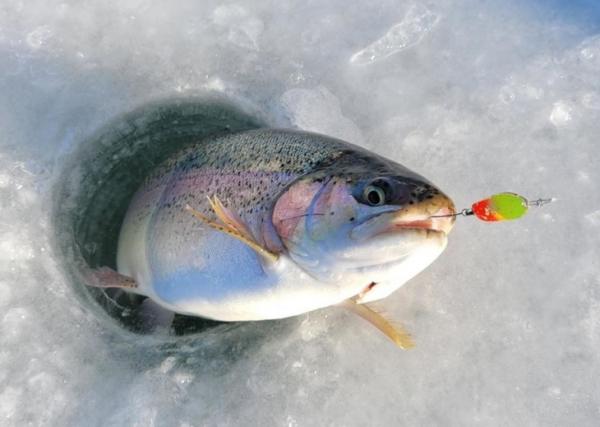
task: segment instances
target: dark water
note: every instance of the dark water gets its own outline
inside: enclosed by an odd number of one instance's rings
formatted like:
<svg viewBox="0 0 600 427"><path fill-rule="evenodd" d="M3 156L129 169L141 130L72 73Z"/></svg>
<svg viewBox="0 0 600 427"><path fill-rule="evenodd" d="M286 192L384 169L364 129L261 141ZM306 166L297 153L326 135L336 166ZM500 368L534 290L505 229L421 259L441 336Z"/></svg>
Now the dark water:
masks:
<svg viewBox="0 0 600 427"><path fill-rule="evenodd" d="M63 259L61 263L72 283L74 293L92 309L99 307L122 326L136 333L147 333L154 330L160 316L142 305L144 298L131 295L119 290L106 290L88 287L83 284L82 272L87 268L103 266L116 267L116 254L119 231L131 198L144 179L161 161L189 145L214 135L265 127L264 121L227 100L220 98L199 98L195 99L171 99L149 104L114 119L80 144L67 162L54 191L53 218L57 232L56 243ZM203 331L221 323L194 317L175 315L168 333L182 335Z"/></svg>

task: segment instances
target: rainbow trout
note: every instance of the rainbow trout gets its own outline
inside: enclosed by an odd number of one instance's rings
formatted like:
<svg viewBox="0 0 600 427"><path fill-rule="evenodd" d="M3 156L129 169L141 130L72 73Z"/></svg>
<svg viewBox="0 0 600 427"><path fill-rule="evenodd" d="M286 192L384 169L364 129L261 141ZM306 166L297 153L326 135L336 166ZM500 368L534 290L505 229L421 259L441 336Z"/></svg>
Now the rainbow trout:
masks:
<svg viewBox="0 0 600 427"><path fill-rule="evenodd" d="M434 261L445 247L455 218L430 218L455 212L452 201L426 179L395 162L343 141L317 134L287 130L253 130L203 140L162 164L145 181L132 200L120 232L117 261L118 273L107 268L95 270L88 283L93 286L118 287L149 297L158 304L175 312L223 321L246 321L285 318L332 305L344 305L371 322L403 348L411 345L410 336L365 304L386 297Z"/></svg>

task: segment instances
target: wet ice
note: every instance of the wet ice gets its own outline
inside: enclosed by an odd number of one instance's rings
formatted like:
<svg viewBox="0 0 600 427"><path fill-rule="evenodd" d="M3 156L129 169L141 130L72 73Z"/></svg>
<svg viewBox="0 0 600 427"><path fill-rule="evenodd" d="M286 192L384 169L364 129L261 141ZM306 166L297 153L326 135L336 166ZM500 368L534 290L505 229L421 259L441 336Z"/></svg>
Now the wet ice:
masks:
<svg viewBox="0 0 600 427"><path fill-rule="evenodd" d="M432 31L439 21L439 16L424 6L419 4L413 4L409 8L405 16L402 21L392 26L383 36L364 48L352 55L350 62L360 65L369 64L385 58L402 50L418 44L428 32Z"/></svg>

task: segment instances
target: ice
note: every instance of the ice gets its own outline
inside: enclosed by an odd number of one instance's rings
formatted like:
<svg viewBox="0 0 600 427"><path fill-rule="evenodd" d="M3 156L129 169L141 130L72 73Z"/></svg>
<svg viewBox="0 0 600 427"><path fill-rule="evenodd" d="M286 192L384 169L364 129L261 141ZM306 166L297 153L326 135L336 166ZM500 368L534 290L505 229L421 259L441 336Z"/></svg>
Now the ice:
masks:
<svg viewBox="0 0 600 427"><path fill-rule="evenodd" d="M572 107L563 101L555 102L551 113L549 119L554 125L558 127L567 125L571 121L572 117Z"/></svg>
<svg viewBox="0 0 600 427"><path fill-rule="evenodd" d="M286 91L281 97L281 107L293 125L301 129L333 136L351 142L357 143L362 141L363 137L359 128L350 120L344 116L341 107L339 100L326 88L321 85L314 89L301 89L297 88ZM323 116L323 111L328 111L327 115Z"/></svg>
<svg viewBox="0 0 600 427"><path fill-rule="evenodd" d="M600 62L600 37L596 36L597 37L591 37L583 41L580 46L580 57L584 63L588 65L593 68L597 66Z"/></svg>
<svg viewBox="0 0 600 427"><path fill-rule="evenodd" d="M28 34L27 33L26 42L31 48L35 50L41 48L48 40L52 36L50 29L46 26L40 26Z"/></svg>
<svg viewBox="0 0 600 427"><path fill-rule="evenodd" d="M600 209L595 211L594 211L585 215L585 217L589 222L591 224L595 226L600 226Z"/></svg>
<svg viewBox="0 0 600 427"><path fill-rule="evenodd" d="M384 36L369 45L356 53L350 59L351 62L361 65L369 64L387 57L402 50L415 45L419 43L427 33L431 31L437 24L439 20L438 16L424 6L419 4L411 5L404 18L401 22L392 26Z"/></svg>
<svg viewBox="0 0 600 427"><path fill-rule="evenodd" d="M218 25L228 28L228 40L232 43L241 47L256 50L259 48L258 39L264 28L264 24L258 19L254 17L245 9L239 5L225 5L217 7L213 13L213 21Z"/></svg>
<svg viewBox="0 0 600 427"><path fill-rule="evenodd" d="M0 12L0 425L148 426L253 425L496 425L593 426L600 415L600 194L600 78L600 7L593 1L388 1L202 1L159 2L140 0L71 2L4 0ZM153 100L200 94L209 89L257 110L273 125L298 127L347 139L398 161L428 177L452 196L459 208L499 191L515 191L530 198L557 197L557 201L511 223L487 224L460 217L444 254L428 269L382 303L383 308L415 335L416 349L403 353L365 322L335 307L284 321L215 328L199 336L172 336L160 327L145 335L127 331L72 284L56 246L53 191L72 154L109 120ZM72 169L73 177L90 165Z"/></svg>
<svg viewBox="0 0 600 427"><path fill-rule="evenodd" d="M587 93L582 96L582 103L585 108L595 109L596 110L600 110L600 96L596 93Z"/></svg>

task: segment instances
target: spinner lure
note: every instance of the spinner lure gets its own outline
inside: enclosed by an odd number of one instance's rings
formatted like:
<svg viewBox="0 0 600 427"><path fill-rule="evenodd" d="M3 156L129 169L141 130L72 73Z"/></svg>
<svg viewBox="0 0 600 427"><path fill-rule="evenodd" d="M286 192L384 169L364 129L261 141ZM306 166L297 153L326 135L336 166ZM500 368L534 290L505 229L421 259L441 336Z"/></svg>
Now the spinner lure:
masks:
<svg viewBox="0 0 600 427"><path fill-rule="evenodd" d="M472 204L471 208L466 208L454 214L433 216L431 217L468 216L474 215L482 221L493 222L518 219L527 213L530 206L540 207L554 201L554 198L542 198L531 201L522 196L515 193L508 192L504 192L493 195L488 198L480 200Z"/></svg>

